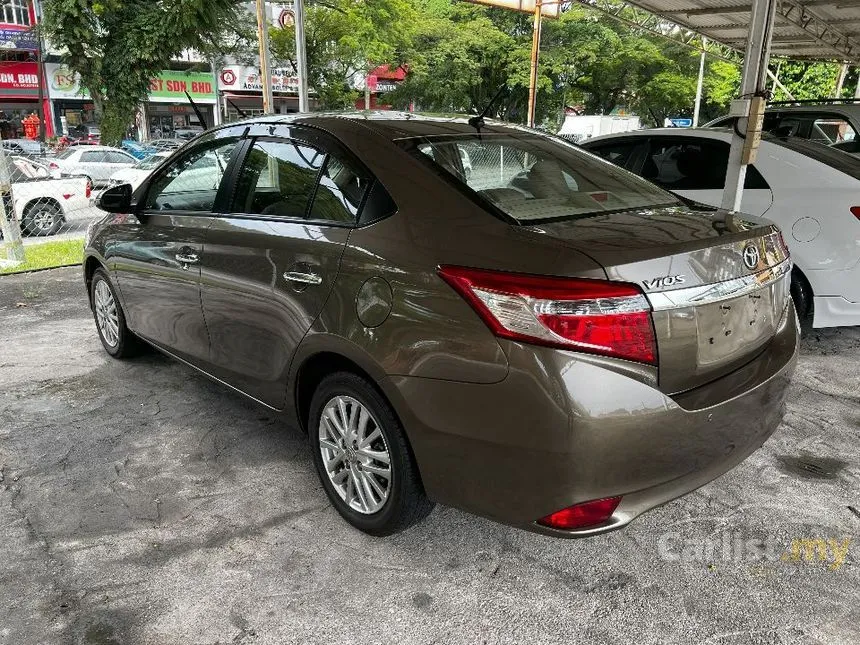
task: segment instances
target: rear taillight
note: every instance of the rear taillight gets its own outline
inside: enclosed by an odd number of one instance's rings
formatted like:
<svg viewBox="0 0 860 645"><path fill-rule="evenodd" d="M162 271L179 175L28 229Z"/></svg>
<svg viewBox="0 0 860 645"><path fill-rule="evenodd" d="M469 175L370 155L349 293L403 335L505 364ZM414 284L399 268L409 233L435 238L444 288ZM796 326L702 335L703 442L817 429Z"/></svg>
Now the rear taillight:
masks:
<svg viewBox="0 0 860 645"><path fill-rule="evenodd" d="M850 208L851 213L858 219L860 219L860 206L854 206Z"/></svg>
<svg viewBox="0 0 860 645"><path fill-rule="evenodd" d="M59 166L54 162L50 162L49 167L51 170L55 170L59 169Z"/></svg>
<svg viewBox="0 0 860 645"><path fill-rule="evenodd" d="M558 511L538 520L537 523L551 528L563 530L579 529L602 524L611 518L622 498L618 496L581 503Z"/></svg>
<svg viewBox="0 0 860 645"><path fill-rule="evenodd" d="M496 336L509 339L655 364L657 355L655 337L650 314L651 308L643 293L633 284L587 279L546 277L449 266L442 266L438 271L440 276L468 301Z"/></svg>
<svg viewBox="0 0 860 645"><path fill-rule="evenodd" d="M89 178L86 182L85 194L86 198L90 198L90 197L92 193L92 184Z"/></svg>

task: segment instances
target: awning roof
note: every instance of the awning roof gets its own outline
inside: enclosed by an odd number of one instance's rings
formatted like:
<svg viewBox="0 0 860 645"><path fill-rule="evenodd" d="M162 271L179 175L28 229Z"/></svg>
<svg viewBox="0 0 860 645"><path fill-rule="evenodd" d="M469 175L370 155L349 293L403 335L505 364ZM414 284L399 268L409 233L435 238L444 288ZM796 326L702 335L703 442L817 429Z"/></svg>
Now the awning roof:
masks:
<svg viewBox="0 0 860 645"><path fill-rule="evenodd" d="M835 60L860 64L860 0L781 0L777 6L771 50L772 55L800 59ZM748 29L751 21L751 0L634 0L631 4L671 21L743 53L746 46Z"/></svg>

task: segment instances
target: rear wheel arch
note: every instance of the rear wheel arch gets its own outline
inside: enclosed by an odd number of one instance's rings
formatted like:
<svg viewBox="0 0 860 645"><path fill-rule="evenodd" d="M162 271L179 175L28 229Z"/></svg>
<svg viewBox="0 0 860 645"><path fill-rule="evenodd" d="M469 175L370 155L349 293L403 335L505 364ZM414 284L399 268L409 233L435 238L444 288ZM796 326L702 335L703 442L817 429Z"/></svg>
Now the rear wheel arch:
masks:
<svg viewBox="0 0 860 645"><path fill-rule="evenodd" d="M308 420L310 412L311 401L318 386L326 376L339 372L347 372L355 374L365 379L374 386L390 405L395 408L390 399L375 377L354 360L337 351L323 350L310 354L303 358L294 378L294 398L296 415L301 428L308 433Z"/></svg>

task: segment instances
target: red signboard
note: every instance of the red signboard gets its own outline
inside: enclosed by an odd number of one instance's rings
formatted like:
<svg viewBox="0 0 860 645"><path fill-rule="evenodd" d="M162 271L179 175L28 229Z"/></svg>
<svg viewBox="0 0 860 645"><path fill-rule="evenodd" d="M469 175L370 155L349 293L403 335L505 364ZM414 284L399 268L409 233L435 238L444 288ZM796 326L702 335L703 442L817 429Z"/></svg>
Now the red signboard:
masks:
<svg viewBox="0 0 860 645"><path fill-rule="evenodd" d="M34 95L34 91L37 93L39 85L38 64L34 62L0 62L0 92L5 97L14 96L16 93L29 98Z"/></svg>

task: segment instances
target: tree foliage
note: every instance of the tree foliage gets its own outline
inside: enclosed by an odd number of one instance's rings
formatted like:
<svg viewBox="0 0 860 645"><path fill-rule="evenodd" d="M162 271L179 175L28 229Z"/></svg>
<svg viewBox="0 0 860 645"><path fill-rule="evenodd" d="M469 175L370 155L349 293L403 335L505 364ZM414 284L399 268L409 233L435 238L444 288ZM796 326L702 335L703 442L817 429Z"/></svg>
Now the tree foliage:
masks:
<svg viewBox="0 0 860 645"><path fill-rule="evenodd" d="M413 104L423 111L448 112L481 112L500 88L508 90L490 111L490 115L524 122L527 107L532 31L531 15L448 0L329 0L308 4L306 25L309 78L325 108L349 107L358 96L356 79L378 64L405 64L409 71L406 81L384 99L399 109ZM699 61L698 52L611 19L576 4L565 11L559 20L544 20L537 85L537 122L552 128L558 125L567 105L581 106L590 113L609 113L622 107L662 124L663 117L692 115ZM704 92L703 119L722 114L737 90L740 75L736 67L713 57L708 62ZM272 55L279 64L294 65L295 40L292 29L272 31Z"/></svg>
<svg viewBox="0 0 860 645"><path fill-rule="evenodd" d="M43 4L43 32L52 45L60 50L65 64L81 76L81 85L90 92L105 143L117 143L133 121L138 104L147 98L151 79L188 48L211 54L225 51L232 45L243 47L241 26L249 24L247 14L239 0L45 0Z"/></svg>
<svg viewBox="0 0 860 645"><path fill-rule="evenodd" d="M316 91L323 109L342 109L353 103L359 94L355 89L369 71L382 64L396 65L406 61L418 18L413 5L409 0L374 0L370 2L351 0L327 0L308 4L306 8L306 53L309 85ZM294 28L285 29L273 28L270 32L270 50L274 62L296 69Z"/></svg>

